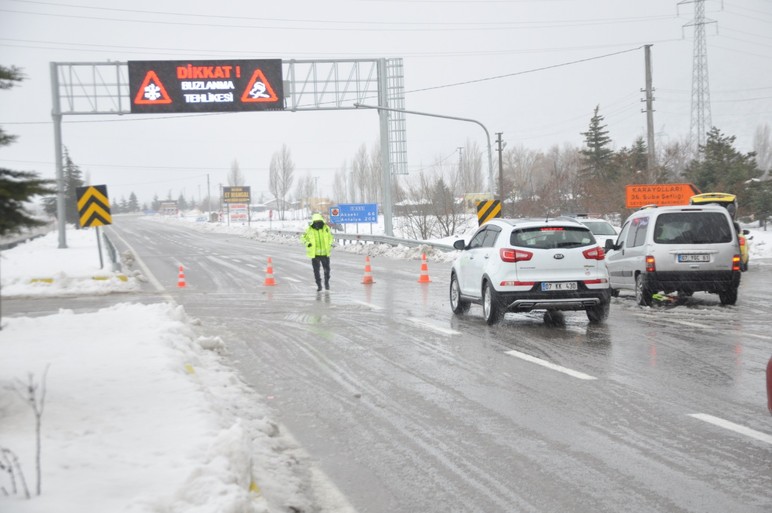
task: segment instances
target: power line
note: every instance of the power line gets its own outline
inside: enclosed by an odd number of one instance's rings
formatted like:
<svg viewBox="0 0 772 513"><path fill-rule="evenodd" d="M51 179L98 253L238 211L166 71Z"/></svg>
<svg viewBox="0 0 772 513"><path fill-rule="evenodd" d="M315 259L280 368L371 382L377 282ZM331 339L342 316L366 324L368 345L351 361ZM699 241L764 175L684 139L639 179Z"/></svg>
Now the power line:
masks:
<svg viewBox="0 0 772 513"><path fill-rule="evenodd" d="M514 29L531 28L535 29L558 28L653 21L673 19L673 15L660 15L636 17L606 18L579 20L560 20L523 22L517 21L479 22L475 21L453 22L434 21L430 22L417 22L401 20L397 22L374 20L349 20L236 16L217 14L202 14L174 11L158 11L56 3L31 0L10 0L18 3L62 7L127 14L153 15L210 19L280 23L290 23L320 25L312 30L336 31L342 28L329 25L357 26L350 30L371 31L373 27L385 27L379 30L394 31L427 30L432 31L455 30L469 30ZM23 11L3 10L16 13L111 21L192 25L189 23L176 21L134 20L119 18L108 18ZM244 28L267 28L308 30L308 27L258 27L250 26ZM217 24L191 24L198 26L224 26ZM244 27L240 25L226 25L231 28ZM411 27L406 29L400 27Z"/></svg>
<svg viewBox="0 0 772 513"><path fill-rule="evenodd" d="M411 93L422 92L439 89L496 80L516 76L542 71L600 59L640 50L643 46L638 47L593 57L542 67L501 75L443 85L405 91L405 94Z"/></svg>

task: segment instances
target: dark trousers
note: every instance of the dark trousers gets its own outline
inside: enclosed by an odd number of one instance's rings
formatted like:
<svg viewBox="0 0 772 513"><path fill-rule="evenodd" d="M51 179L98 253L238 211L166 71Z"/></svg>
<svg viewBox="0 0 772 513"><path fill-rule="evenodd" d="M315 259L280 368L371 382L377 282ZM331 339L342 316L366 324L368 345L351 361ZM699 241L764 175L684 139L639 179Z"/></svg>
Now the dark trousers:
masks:
<svg viewBox="0 0 772 513"><path fill-rule="evenodd" d="M330 260L329 256L317 256L311 259L314 275L315 281L318 287L321 287L322 283L320 273L320 267L322 267L324 271L324 280L325 288L329 288L330 270Z"/></svg>

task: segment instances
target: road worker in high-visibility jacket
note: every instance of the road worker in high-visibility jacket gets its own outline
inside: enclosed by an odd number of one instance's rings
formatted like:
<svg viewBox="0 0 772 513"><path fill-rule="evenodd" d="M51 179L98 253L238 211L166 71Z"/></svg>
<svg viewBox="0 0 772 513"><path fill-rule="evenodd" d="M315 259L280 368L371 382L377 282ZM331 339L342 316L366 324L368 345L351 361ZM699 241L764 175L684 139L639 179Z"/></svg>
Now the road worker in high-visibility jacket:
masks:
<svg viewBox="0 0 772 513"><path fill-rule="evenodd" d="M333 237L329 227L326 223L322 215L318 213L314 213L311 218L311 223L301 238L306 246L306 251L307 255L311 260L314 276L318 291L322 291L322 278L320 274L320 267L324 272L324 286L325 290L329 290L330 271L330 257L333 241Z"/></svg>

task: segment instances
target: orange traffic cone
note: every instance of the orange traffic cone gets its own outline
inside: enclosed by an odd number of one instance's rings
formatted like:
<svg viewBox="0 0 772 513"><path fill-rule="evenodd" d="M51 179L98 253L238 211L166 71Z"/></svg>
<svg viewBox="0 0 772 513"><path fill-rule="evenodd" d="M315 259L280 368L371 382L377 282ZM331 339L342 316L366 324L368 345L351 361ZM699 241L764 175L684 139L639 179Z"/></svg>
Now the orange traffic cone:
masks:
<svg viewBox="0 0 772 513"><path fill-rule="evenodd" d="M428 267L427 260L425 252L422 256L421 272L418 281L420 283L428 283L431 281L428 274Z"/></svg>
<svg viewBox="0 0 772 513"><path fill-rule="evenodd" d="M362 282L362 284L373 284L374 282L373 276L372 276L371 272L370 257L366 256L365 268L364 275Z"/></svg>
<svg viewBox="0 0 772 513"><path fill-rule="evenodd" d="M182 265L179 265L178 280L178 288L182 288L186 287L186 283L185 279L184 270Z"/></svg>
<svg viewBox="0 0 772 513"><path fill-rule="evenodd" d="M266 276L264 282L264 286L275 286L276 284L273 274L272 261L271 257L268 257L267 263Z"/></svg>

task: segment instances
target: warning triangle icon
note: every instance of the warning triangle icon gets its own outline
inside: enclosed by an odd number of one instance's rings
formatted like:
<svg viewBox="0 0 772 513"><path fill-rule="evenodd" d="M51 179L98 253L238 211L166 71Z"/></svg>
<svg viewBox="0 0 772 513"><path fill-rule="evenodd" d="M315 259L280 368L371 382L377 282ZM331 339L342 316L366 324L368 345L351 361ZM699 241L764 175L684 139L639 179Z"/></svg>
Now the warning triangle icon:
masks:
<svg viewBox="0 0 772 513"><path fill-rule="evenodd" d="M172 100L168 94L164 86L157 75L153 70L149 70L146 75L138 90L134 100L134 104L139 105L171 104Z"/></svg>
<svg viewBox="0 0 772 513"><path fill-rule="evenodd" d="M245 89L241 99L243 103L252 103L275 102L279 100L270 84L261 69L257 68L254 72Z"/></svg>

